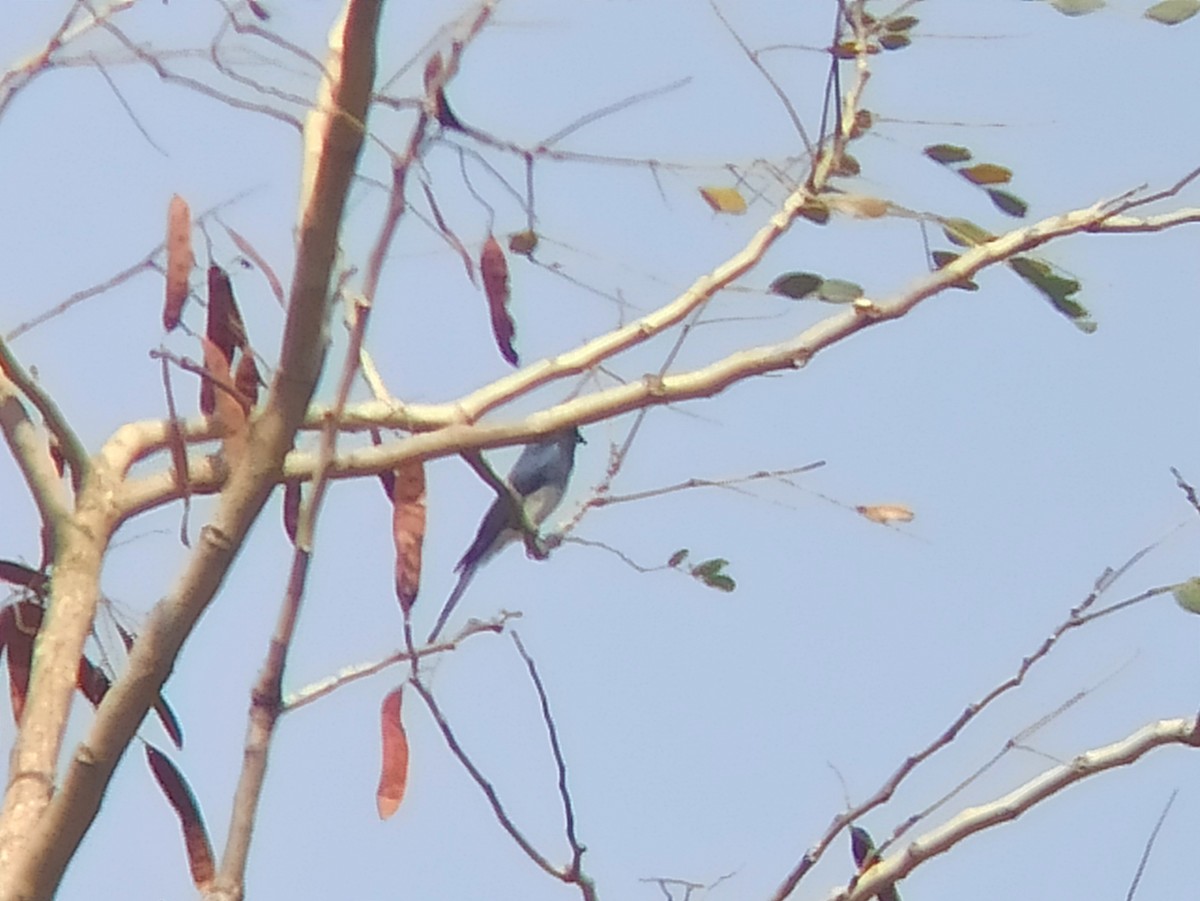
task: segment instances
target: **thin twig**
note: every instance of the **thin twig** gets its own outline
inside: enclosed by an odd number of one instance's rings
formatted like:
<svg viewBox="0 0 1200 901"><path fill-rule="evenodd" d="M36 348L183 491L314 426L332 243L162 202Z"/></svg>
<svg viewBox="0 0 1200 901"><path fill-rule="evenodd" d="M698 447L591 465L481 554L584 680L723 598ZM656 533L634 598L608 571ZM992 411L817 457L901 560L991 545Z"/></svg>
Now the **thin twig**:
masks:
<svg viewBox="0 0 1200 901"><path fill-rule="evenodd" d="M971 704L934 740L904 761L871 797L835 818L815 846L808 850L771 896L772 901L782 901L792 893L800 881L815 865L842 830L868 812L887 802L907 777L921 764L955 740L965 727L998 698L1021 685L1031 669L1048 655L1062 636L1086 622L1080 618L1114 582L1160 543L1162 539L1137 551L1116 571L1107 568L1096 580L1092 591L1070 611L1067 617L1033 653L1023 659L1015 674L986 693L977 701Z"/></svg>
<svg viewBox="0 0 1200 901"><path fill-rule="evenodd" d="M566 836L572 851L572 863L568 871L575 881L584 878L582 872L582 858L586 848L577 840L575 814L567 782L567 768L546 692L534 661L527 651L517 632L513 630L510 635L527 668L539 699L539 704L554 758L558 776L558 787L564 815Z"/></svg>
<svg viewBox="0 0 1200 901"><path fill-rule="evenodd" d="M1132 901L1145 869L1158 835L1178 794L1178 789L1174 789L1170 795L1153 828L1146 842L1132 881L1126 896L1126 901Z"/></svg>
<svg viewBox="0 0 1200 901"><path fill-rule="evenodd" d="M495 618L485 621L470 619L454 637L410 651L406 650L398 651L378 661L347 667L334 675L297 691L283 698L281 708L281 714L293 711L316 701L347 685L409 660L426 657L455 649L465 640L477 634L503 632L509 620L521 617L519 612L501 611Z"/></svg>
<svg viewBox="0 0 1200 901"><path fill-rule="evenodd" d="M448 747L484 794L499 824L533 863L549 875L563 881L569 881L568 874L556 867L546 858L537 851L509 816L492 784L485 777L461 745L432 694L419 678L413 678L409 682L423 699Z"/></svg>

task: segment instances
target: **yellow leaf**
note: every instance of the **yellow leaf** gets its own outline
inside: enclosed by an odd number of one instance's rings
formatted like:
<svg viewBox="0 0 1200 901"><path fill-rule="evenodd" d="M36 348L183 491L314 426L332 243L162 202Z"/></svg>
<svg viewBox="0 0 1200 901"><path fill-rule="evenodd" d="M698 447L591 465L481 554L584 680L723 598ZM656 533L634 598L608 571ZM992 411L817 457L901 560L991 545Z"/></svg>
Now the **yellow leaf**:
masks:
<svg viewBox="0 0 1200 901"><path fill-rule="evenodd" d="M898 504L882 504L878 505L859 506L855 508L858 513L869 520L876 523L886 525L896 522L909 522L913 520L915 515L911 508Z"/></svg>
<svg viewBox="0 0 1200 901"><path fill-rule="evenodd" d="M746 212L747 205L745 200L736 188L722 187L706 187L699 189L702 197L716 213L742 214Z"/></svg>
<svg viewBox="0 0 1200 901"><path fill-rule="evenodd" d="M883 199L866 195L848 194L844 195L830 195L825 199L829 205L839 211L858 218L877 218L885 216L890 208L890 204Z"/></svg>

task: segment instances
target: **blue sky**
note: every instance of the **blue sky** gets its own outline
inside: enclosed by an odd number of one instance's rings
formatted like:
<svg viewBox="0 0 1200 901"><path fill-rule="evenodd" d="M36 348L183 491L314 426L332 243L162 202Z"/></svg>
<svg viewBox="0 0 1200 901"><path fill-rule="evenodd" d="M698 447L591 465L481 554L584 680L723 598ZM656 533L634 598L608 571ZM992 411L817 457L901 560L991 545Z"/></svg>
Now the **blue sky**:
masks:
<svg viewBox="0 0 1200 901"><path fill-rule="evenodd" d="M567 757L586 865L605 897L661 898L647 876L714 882L709 899L766 897L841 809L870 795L894 768L1020 665L1109 567L1171 533L1108 597L1113 600L1196 575L1197 524L1167 468L1199 480L1193 236L1184 229L1157 235L1074 237L1038 252L1077 279L1099 330L1085 336L1007 270L983 272L978 293L951 292L822 353L801 371L749 381L709 400L653 411L614 490L623 493L827 461L792 485L756 483L747 494L704 488L590 512L577 534L655 566L679 548L728 559L739 589L723 595L675 572L637 573L604 549L566 544L541 565L511 550L479 573L457 620L512 608L545 680ZM723 164L792 158L802 150L781 106L704 3L503 2L449 91L459 117L491 133L530 146L595 108L690 76L688 85L593 123L563 141L564 149L688 164L663 171L594 164L544 164L537 173L540 256L576 281L512 260L513 310L523 362L554 354L662 304L741 247L785 193L777 186L740 218L713 215L696 189L730 180ZM1197 76L1188 30L1146 23L1136 1L1070 20L1043 3L925 1L911 48L874 57L865 103L881 120L854 148L864 175L842 186L914 208L1011 228L978 190L920 155L925 144L952 141L1011 169L1032 221L1146 184L1157 190L1189 171L1196 134L1182 88ZM0 118L0 244L7 252L0 333L138 261L160 241L172 192L244 233L285 278L290 272L300 147L293 129L162 83L102 39L86 42L161 152L145 140L99 71L82 65L40 75ZM379 701L405 674L397 668L287 716L276 737L247 886L253 898L564 898L500 830L414 696L405 700L413 760L407 799L391 821L375 817ZM1090 690L910 835L1153 720L1195 711L1197 623L1162 596L1072 634L1030 678L863 822L880 840L1078 692ZM1124 890L1167 795L1182 788L1140 889L1148 896L1184 889L1179 861L1200 820L1191 756L1174 748L1084 784L920 867L902 886L904 897L1096 895ZM275 502L264 514L227 585L190 640L167 688L188 737L176 759L194 787L219 850L240 761L248 697L282 593L289 553ZM185 334L161 335L161 277L149 272L12 341L93 450L124 420L165 416L154 347L199 356ZM479 293L441 239L411 219L400 228L367 340L393 395L416 401L445 402L504 375ZM291 690L401 646L387 503L374 479L335 485L318 531L316 560L286 682ZM925 271L921 232L911 220L798 224L741 287L718 298L680 356L681 367L794 334L838 310L765 293L776 274L807 269L860 282L872 298L893 296ZM535 844L557 862L567 860L550 757L528 678L508 639L480 637L432 666L432 685L459 734ZM66 880L60 898L164 898L191 891L175 821L133 748ZM750 47L787 43L768 64L815 133L834 4L751 1L724 10ZM430 519L418 621L430 623L492 493L457 459L429 465ZM127 525L103 572L107 595L141 613L167 592L184 559L174 506ZM466 7L444 3L387 9L380 81L418 57L394 90L416 95L428 39ZM208 47L219 5L142 3L120 20L132 35L166 48ZM283 316L258 273L237 267L235 247L213 227L214 259L230 270L252 341L272 360ZM425 175L462 240L476 250L488 232L488 212L464 190L457 155L444 144L430 150ZM36 519L14 466L0 464L0 557L37 561ZM6 65L34 50L62 16L62 5L18 0L0 42ZM319 55L337 3L270 3L272 28ZM597 484L629 418L589 427L563 517ZM382 213L383 194L364 179L351 194L344 262L361 265ZM498 237L525 227L521 208L477 165L471 181L493 204ZM844 840L793 896L819 898L853 873ZM912 506L914 523L883 529L849 508L888 501ZM659 368L668 345L660 340L612 363L624 379ZM310 97L312 70L245 66ZM372 122L378 141L397 147L408 119L379 111ZM508 419L565 396L563 387L496 414ZM364 153L363 176L386 177L378 146ZM335 320L330 366L340 366L345 334ZM496 156L496 167L520 185L520 166ZM503 472L516 454L511 449L488 457ZM90 712L80 709L70 739L80 740ZM191 405L192 384L179 374L175 389Z"/></svg>

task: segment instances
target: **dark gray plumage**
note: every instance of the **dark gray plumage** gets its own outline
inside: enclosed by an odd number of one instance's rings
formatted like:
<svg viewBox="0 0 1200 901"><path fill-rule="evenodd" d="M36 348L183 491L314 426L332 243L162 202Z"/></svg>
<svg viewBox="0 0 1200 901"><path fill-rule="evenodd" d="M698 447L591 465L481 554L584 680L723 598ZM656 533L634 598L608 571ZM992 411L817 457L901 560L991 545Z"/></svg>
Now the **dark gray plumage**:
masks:
<svg viewBox="0 0 1200 901"><path fill-rule="evenodd" d="M516 495L522 499L525 514L532 524L539 525L561 504L573 468L576 445L584 440L577 429L572 427L525 446L509 474L508 482ZM522 531L507 498L498 496L483 518L474 539L454 569L460 576L426 642L435 641L474 575L480 567L509 544L522 538Z"/></svg>

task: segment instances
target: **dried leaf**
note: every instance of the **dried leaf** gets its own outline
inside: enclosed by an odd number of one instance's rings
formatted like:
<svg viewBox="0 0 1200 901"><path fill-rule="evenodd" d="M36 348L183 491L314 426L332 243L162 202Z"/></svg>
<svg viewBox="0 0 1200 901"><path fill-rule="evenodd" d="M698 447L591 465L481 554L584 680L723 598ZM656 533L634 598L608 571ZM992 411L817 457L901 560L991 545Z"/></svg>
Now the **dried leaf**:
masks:
<svg viewBox="0 0 1200 901"><path fill-rule="evenodd" d="M79 690L93 706L98 706L111 685L109 678L102 669L94 664L86 657L81 657L77 671L76 685Z"/></svg>
<svg viewBox="0 0 1200 901"><path fill-rule="evenodd" d="M181 726L177 717L163 695L160 693L153 707L164 729L177 748L182 748L183 738ZM120 638L127 653L132 650L135 638L133 634L127 629L114 616L112 623Z"/></svg>
<svg viewBox="0 0 1200 901"><path fill-rule="evenodd" d="M398 601L406 617L410 613L418 594L420 581L423 543L426 527L426 483L423 462L417 461L400 466L395 472L393 492L393 537L396 551L395 574L395 588Z"/></svg>
<svg viewBox="0 0 1200 901"><path fill-rule="evenodd" d="M236 389L249 403L252 408L257 403L259 388L262 382L253 354L247 346L242 352L234 376L234 385Z"/></svg>
<svg viewBox="0 0 1200 901"><path fill-rule="evenodd" d="M477 285L473 262L466 247L455 233L448 226L430 186L422 181L422 187L436 224L443 238L460 256L469 279L473 285Z"/></svg>
<svg viewBox="0 0 1200 901"><path fill-rule="evenodd" d="M222 351L208 338L201 337L206 372L208 377L202 382L201 403L203 412L214 419L218 433L222 437L227 458L232 463L241 458L241 453L244 448L247 434L247 408L240 402L231 378L228 361ZM203 405L205 401L204 387L208 388L211 409L205 410Z"/></svg>
<svg viewBox="0 0 1200 901"><path fill-rule="evenodd" d="M856 157L843 151L834 162L830 173L835 176L848 177L853 177L861 174L861 165Z"/></svg>
<svg viewBox="0 0 1200 901"><path fill-rule="evenodd" d="M700 194L715 213L744 214L747 209L746 201L736 188L726 187L704 187L699 189Z"/></svg>
<svg viewBox="0 0 1200 901"><path fill-rule="evenodd" d="M382 758L380 779L377 791L377 809L381 819L387 819L396 812L405 794L408 774L409 754L408 742L401 719L402 688L398 688L386 695L381 708Z"/></svg>
<svg viewBox="0 0 1200 901"><path fill-rule="evenodd" d="M270 287L280 306L287 308L282 283L272 268L258 252L251 243L235 230L226 225L226 230L242 254L252 261L267 280Z"/></svg>
<svg viewBox="0 0 1200 901"><path fill-rule="evenodd" d="M63 477L65 470L65 458L57 435L52 431L48 433L48 450L53 464L59 477Z"/></svg>
<svg viewBox="0 0 1200 901"><path fill-rule="evenodd" d="M284 492L283 513L283 523L287 537L294 547L296 542L302 496L301 484L300 480L294 479L286 481Z"/></svg>
<svg viewBox="0 0 1200 901"><path fill-rule="evenodd" d="M210 887L215 875L215 868L210 840L196 799L183 775L166 756L151 745L146 744L146 755L150 768L165 797L177 814L184 837L190 872L195 886L203 892Z"/></svg>
<svg viewBox="0 0 1200 901"><path fill-rule="evenodd" d="M512 234L509 238L509 249L511 253L528 257L531 255L536 248L538 243L538 235L533 229L528 229L523 231Z"/></svg>
<svg viewBox="0 0 1200 901"><path fill-rule="evenodd" d="M855 115L848 138L850 141L860 137L873 126L874 119L872 113L868 110L860 109L856 111Z"/></svg>
<svg viewBox="0 0 1200 901"><path fill-rule="evenodd" d="M855 507L856 511L865 518L876 523L886 525L896 522L911 522L916 514L907 506L898 504L882 504L880 505L867 505Z"/></svg>
<svg viewBox="0 0 1200 901"><path fill-rule="evenodd" d="M0 580L31 590L40 595L44 592L48 584L48 577L42 573L16 561L0 560Z"/></svg>
<svg viewBox="0 0 1200 901"><path fill-rule="evenodd" d="M19 725L23 711L29 681L34 641L42 621L42 607L26 600L0 608L0 646L6 647L11 708L15 724Z"/></svg>
<svg viewBox="0 0 1200 901"><path fill-rule="evenodd" d="M224 354L227 362L232 363L234 350L247 346L245 327L235 300L230 279L226 271L213 263L208 270L208 311L206 335Z"/></svg>
<svg viewBox="0 0 1200 901"><path fill-rule="evenodd" d="M489 236L482 249L480 260L480 268L487 300L493 332L498 347L504 359L514 366L519 365L518 356L514 348L515 326L507 308L510 297L508 266L503 250L493 235Z"/></svg>
<svg viewBox="0 0 1200 901"><path fill-rule="evenodd" d="M1005 184L1011 181L1012 173L1010 169L993 163L980 163L959 170L959 174L974 184L979 185Z"/></svg>
<svg viewBox="0 0 1200 901"><path fill-rule="evenodd" d="M460 131L464 130L461 122L450 108L445 93L444 84L439 83L443 73L444 66L440 52L435 52L426 63L423 75L423 83L426 94L431 100L434 118L445 128Z"/></svg>
<svg viewBox="0 0 1200 901"><path fill-rule="evenodd" d="M185 200L176 193L169 202L166 245L167 255L165 300L162 317L164 328L168 331L175 329L180 322L181 314L189 292L189 277L194 264L194 259L191 240L191 221L189 207Z"/></svg>
<svg viewBox="0 0 1200 901"><path fill-rule="evenodd" d="M830 207L857 218L877 218L886 216L892 206L886 200L868 195L846 194L842 195L830 195L829 200Z"/></svg>

